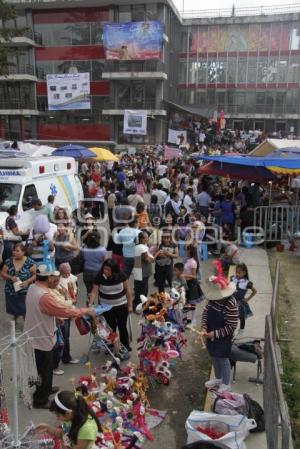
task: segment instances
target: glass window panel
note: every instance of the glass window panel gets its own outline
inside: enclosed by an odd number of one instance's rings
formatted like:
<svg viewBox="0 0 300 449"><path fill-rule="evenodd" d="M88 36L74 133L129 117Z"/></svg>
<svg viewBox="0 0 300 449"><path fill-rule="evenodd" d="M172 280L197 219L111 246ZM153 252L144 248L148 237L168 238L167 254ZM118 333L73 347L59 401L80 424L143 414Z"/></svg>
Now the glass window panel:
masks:
<svg viewBox="0 0 300 449"><path fill-rule="evenodd" d="M71 34L72 38L72 45L89 45L91 41L91 35L90 24L88 23L77 23L69 26Z"/></svg>
<svg viewBox="0 0 300 449"><path fill-rule="evenodd" d="M293 50L299 50L300 48L300 24L294 25L294 23L290 31L290 49Z"/></svg>
<svg viewBox="0 0 300 449"><path fill-rule="evenodd" d="M119 22L129 22L132 20L131 9L130 5L126 5L124 6L119 6Z"/></svg>
<svg viewBox="0 0 300 449"><path fill-rule="evenodd" d="M179 64L179 83L185 83L186 81L186 64L188 64L184 61L180 61Z"/></svg>
<svg viewBox="0 0 300 449"><path fill-rule="evenodd" d="M187 30L183 30L181 33L181 50L182 52L186 52L187 50L187 46L188 32Z"/></svg>
<svg viewBox="0 0 300 449"><path fill-rule="evenodd" d="M267 91L266 94L266 113L272 113L274 108L275 102L275 92L269 91Z"/></svg>
<svg viewBox="0 0 300 449"><path fill-rule="evenodd" d="M200 66L198 69L198 83L203 84L207 83L206 82L207 76L207 63L206 59L200 59Z"/></svg>
<svg viewBox="0 0 300 449"><path fill-rule="evenodd" d="M288 70L288 82L293 83L299 83L300 75L300 61L299 57L295 56L297 57L291 57Z"/></svg>
<svg viewBox="0 0 300 449"><path fill-rule="evenodd" d="M256 83L257 62L257 58L249 58L248 63L248 75L247 82L248 84L252 84Z"/></svg>
<svg viewBox="0 0 300 449"><path fill-rule="evenodd" d="M215 61L208 61L207 66L207 83L216 83L217 79L217 62Z"/></svg>
<svg viewBox="0 0 300 449"><path fill-rule="evenodd" d="M247 59L245 58L239 58L238 61L238 83L246 83L247 71Z"/></svg>
<svg viewBox="0 0 300 449"><path fill-rule="evenodd" d="M146 5L146 20L156 20L158 17L158 8L156 3L152 4Z"/></svg>
<svg viewBox="0 0 300 449"><path fill-rule="evenodd" d="M265 111L265 92L256 92L256 112L259 113L264 113Z"/></svg>
<svg viewBox="0 0 300 449"><path fill-rule="evenodd" d="M256 93L254 92L246 92L245 99L244 97L245 105L245 112L249 112L253 113L255 112L256 100Z"/></svg>
<svg viewBox="0 0 300 449"><path fill-rule="evenodd" d="M145 99L144 82L142 81L136 81L132 83L131 89L132 103L138 107L143 107Z"/></svg>
<svg viewBox="0 0 300 449"><path fill-rule="evenodd" d="M208 90L207 93L207 99L208 105L215 105L216 103L216 92L213 88L212 90Z"/></svg>
<svg viewBox="0 0 300 449"><path fill-rule="evenodd" d="M53 24L52 26L51 24L53 35L53 45L62 46L68 46L72 45L72 24Z"/></svg>
<svg viewBox="0 0 300 449"><path fill-rule="evenodd" d="M34 27L34 31L40 34L42 38L43 45L47 46L51 46L54 45L53 34L53 25L41 24L35 24Z"/></svg>
<svg viewBox="0 0 300 449"><path fill-rule="evenodd" d="M227 61L222 59L221 58L218 62L217 69L217 82L220 83L225 83L226 81L226 73Z"/></svg>
<svg viewBox="0 0 300 449"><path fill-rule="evenodd" d="M145 10L144 5L133 5L132 8L132 21L144 21L145 19Z"/></svg>
<svg viewBox="0 0 300 449"><path fill-rule="evenodd" d="M125 107L130 104L131 99L130 88L130 83L120 82L118 88L118 107Z"/></svg>
<svg viewBox="0 0 300 449"><path fill-rule="evenodd" d="M104 62L99 61L97 60L93 60L92 62L91 60L92 72L92 77L91 75L92 80L101 80L102 78L102 73L104 69Z"/></svg>
<svg viewBox="0 0 300 449"><path fill-rule="evenodd" d="M97 22L95 23L91 23L91 44L102 43L103 41L103 27L101 23Z"/></svg>
<svg viewBox="0 0 300 449"><path fill-rule="evenodd" d="M286 96L286 92L276 92L276 108L275 112L277 113L281 113L285 111L285 104Z"/></svg>
<svg viewBox="0 0 300 449"><path fill-rule="evenodd" d="M278 83L286 83L287 81L287 72L288 62L286 59L282 59L279 61L278 74Z"/></svg>
<svg viewBox="0 0 300 449"><path fill-rule="evenodd" d="M288 90L286 94L286 112L289 113L298 113L299 95L298 91L296 90Z"/></svg>
<svg viewBox="0 0 300 449"><path fill-rule="evenodd" d="M196 83L197 67L198 63L196 62L190 62L189 67L189 78L188 82L191 84Z"/></svg>
<svg viewBox="0 0 300 449"><path fill-rule="evenodd" d="M230 58L228 61L228 76L227 83L232 84L236 84L236 75L237 63L236 58L234 59Z"/></svg>
<svg viewBox="0 0 300 449"><path fill-rule="evenodd" d="M156 82L151 80L147 80L145 83L145 90L146 102L155 102L156 96Z"/></svg>

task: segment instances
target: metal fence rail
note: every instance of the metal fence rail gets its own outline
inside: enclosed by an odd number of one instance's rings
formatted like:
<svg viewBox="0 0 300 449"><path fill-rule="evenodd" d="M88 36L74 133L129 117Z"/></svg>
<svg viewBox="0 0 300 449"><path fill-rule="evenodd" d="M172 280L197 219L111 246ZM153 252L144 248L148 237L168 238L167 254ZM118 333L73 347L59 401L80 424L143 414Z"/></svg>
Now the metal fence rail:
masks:
<svg viewBox="0 0 300 449"><path fill-rule="evenodd" d="M300 206L272 205L268 206L263 206L255 208L254 213L254 226L264 229L264 236L265 242L280 241L289 239L299 234L300 230Z"/></svg>
<svg viewBox="0 0 300 449"><path fill-rule="evenodd" d="M264 372L263 395L265 418L267 445L268 449L293 449L293 444L291 434L291 429L288 409L282 389L280 375L275 347L275 338L272 329L273 325L271 315L266 316L265 333L264 366Z"/></svg>
<svg viewBox="0 0 300 449"><path fill-rule="evenodd" d="M180 13L183 19L211 18L225 17L242 16L249 16L268 15L279 14L296 13L300 11L300 3L292 3L294 4L281 5L275 5L255 7L252 6L248 7L240 7L221 9L195 10L186 10Z"/></svg>

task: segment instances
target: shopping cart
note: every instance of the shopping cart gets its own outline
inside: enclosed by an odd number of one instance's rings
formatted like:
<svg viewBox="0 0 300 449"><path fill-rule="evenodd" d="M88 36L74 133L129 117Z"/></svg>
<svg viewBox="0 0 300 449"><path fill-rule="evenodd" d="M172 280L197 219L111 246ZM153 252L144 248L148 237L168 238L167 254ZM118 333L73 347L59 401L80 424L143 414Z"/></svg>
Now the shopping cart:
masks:
<svg viewBox="0 0 300 449"><path fill-rule="evenodd" d="M80 360L83 365L89 361L91 352L95 352L99 353L103 350L105 353L110 355L117 364L119 364L121 360L126 360L130 357L127 349L120 341L119 334L113 331L106 321L103 315L107 311L111 310L112 306L103 304L101 305L94 306L95 316L94 318L84 316L75 320L76 325L81 335L85 335L89 333L88 348L87 354L83 355Z"/></svg>

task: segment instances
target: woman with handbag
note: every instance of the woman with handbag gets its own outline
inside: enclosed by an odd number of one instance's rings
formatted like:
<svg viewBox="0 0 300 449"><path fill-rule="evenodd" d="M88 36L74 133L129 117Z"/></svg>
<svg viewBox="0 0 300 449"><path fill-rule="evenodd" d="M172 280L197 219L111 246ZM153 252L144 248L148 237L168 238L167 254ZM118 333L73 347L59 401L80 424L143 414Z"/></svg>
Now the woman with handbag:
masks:
<svg viewBox="0 0 300 449"><path fill-rule="evenodd" d="M106 321L114 332L118 329L120 336L120 340L127 351L131 351L131 350L127 328L127 322L128 314L132 312L132 298L129 283L124 273L120 271L119 264L113 259L106 259L103 264L100 272L95 279L93 287L89 297L89 307L93 304L97 297L100 304L104 304L112 306L111 310L103 314ZM119 354L123 359L124 354Z"/></svg>

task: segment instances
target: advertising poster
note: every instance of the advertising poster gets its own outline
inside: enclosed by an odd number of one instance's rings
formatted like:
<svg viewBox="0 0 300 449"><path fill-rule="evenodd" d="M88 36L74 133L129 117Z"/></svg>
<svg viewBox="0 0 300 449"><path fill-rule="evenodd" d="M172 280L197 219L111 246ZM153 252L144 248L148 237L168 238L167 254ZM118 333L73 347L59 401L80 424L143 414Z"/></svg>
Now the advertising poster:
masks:
<svg viewBox="0 0 300 449"><path fill-rule="evenodd" d="M90 73L69 73L67 74L59 74L47 75L48 110L66 110L87 109L91 109L90 90Z"/></svg>
<svg viewBox="0 0 300 449"><path fill-rule="evenodd" d="M168 128L168 143L175 144L179 143L178 142L179 135L183 135L184 139L184 142L187 142L187 131L185 130L176 130Z"/></svg>
<svg viewBox="0 0 300 449"><path fill-rule="evenodd" d="M159 21L149 21L145 22L110 23L104 24L103 31L103 41L106 55L106 59L119 60L147 60L160 59L160 55L163 41L163 24Z"/></svg>
<svg viewBox="0 0 300 449"><path fill-rule="evenodd" d="M144 110L125 110L124 115L124 124L123 133L125 134L146 135L147 133L147 112Z"/></svg>

